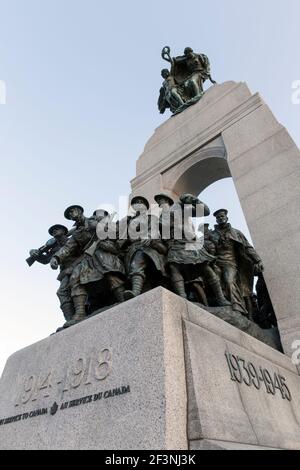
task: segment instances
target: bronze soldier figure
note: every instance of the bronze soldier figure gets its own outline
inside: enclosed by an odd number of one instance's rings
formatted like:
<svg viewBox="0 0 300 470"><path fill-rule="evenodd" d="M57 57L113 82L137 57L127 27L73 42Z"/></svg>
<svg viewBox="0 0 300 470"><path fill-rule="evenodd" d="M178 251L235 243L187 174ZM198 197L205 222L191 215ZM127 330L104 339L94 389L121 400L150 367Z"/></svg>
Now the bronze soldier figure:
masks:
<svg viewBox="0 0 300 470"><path fill-rule="evenodd" d="M184 221L184 206L190 206L195 207L200 204L203 208L204 216L208 216L210 212L209 208L195 196L189 194L185 194L180 197L180 201L172 206L171 211L171 238L167 241L168 251L167 259L171 277L172 285L175 292L183 298L187 298L185 287L185 283L195 280L200 277L207 282L214 294L214 301L217 306L226 306L230 305L223 294L218 276L215 273L212 266L216 259L213 255L209 254L201 241L197 239L193 225L188 221ZM181 237L178 237L178 222L180 227Z"/></svg>
<svg viewBox="0 0 300 470"><path fill-rule="evenodd" d="M60 272L57 279L61 283L57 293L60 303L60 307L64 315L66 322L69 322L72 318L74 314L74 307L71 295L70 281L70 277L77 262L79 262L78 254L74 253L73 255L65 259L64 263L60 266ZM42 264L49 264L54 255L67 243L69 231L64 225L57 224L51 227L50 226L48 233L55 239L56 243L45 253L41 253L40 250L31 250L30 255L38 262Z"/></svg>
<svg viewBox="0 0 300 470"><path fill-rule="evenodd" d="M144 197L136 196L131 200L131 206L135 213L134 217L128 217L127 222L127 240L128 250L125 258L125 262L132 289L125 292L125 299L129 299L137 296L141 294L146 280L147 280L147 271L152 270L153 274L152 278L159 282L162 278L166 277L164 255L166 252L166 248L161 241L159 231L159 222L157 218L148 214L149 206L149 202Z"/></svg>
<svg viewBox="0 0 300 470"><path fill-rule="evenodd" d="M45 265L49 264L52 257L55 252L59 250L59 248L65 244L68 238L68 229L64 225L56 224L49 228L48 232L53 238L49 240L46 245L43 245L46 247L47 244L49 248L44 250L40 249L30 249L30 256L33 260Z"/></svg>
<svg viewBox="0 0 300 470"><path fill-rule="evenodd" d="M214 213L217 223L214 231L210 232L210 240L216 245L216 254L217 258L216 265L220 268L222 282L224 287L226 297L231 301L233 309L239 311L248 317L248 313L244 298L251 297L253 286L254 275L263 271L262 261L254 249L249 243L244 235L240 231L233 228L228 222L228 211L225 209L220 209Z"/></svg>
<svg viewBox="0 0 300 470"><path fill-rule="evenodd" d="M73 271L70 279L71 293L75 308L75 314L72 320L71 324L83 320L86 316L86 305L88 298L89 291L91 292L95 289L100 289L99 284L104 284L113 295L114 299L120 302L124 300L124 294L125 270L121 261L118 256L118 252L115 241L111 240L97 240L96 230L98 222L97 217L88 218L84 216L84 211L82 207L75 205L67 208L65 212L65 217L69 220L74 220L76 229L73 234L64 246L54 256L51 261L51 266L54 269L75 253L80 253L81 259Z"/></svg>

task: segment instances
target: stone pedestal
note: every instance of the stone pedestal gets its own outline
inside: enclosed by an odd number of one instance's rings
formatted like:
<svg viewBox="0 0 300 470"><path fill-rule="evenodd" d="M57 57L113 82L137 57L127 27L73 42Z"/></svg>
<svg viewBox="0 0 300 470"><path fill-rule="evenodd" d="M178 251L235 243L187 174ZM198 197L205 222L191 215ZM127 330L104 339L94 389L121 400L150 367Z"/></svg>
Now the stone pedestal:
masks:
<svg viewBox="0 0 300 470"><path fill-rule="evenodd" d="M176 449L267 448L300 449L300 378L289 358L198 307L161 288L157 288L137 298L112 308L79 324L19 351L9 358L0 381L0 449ZM281 380L268 392L268 383L262 374Z"/></svg>

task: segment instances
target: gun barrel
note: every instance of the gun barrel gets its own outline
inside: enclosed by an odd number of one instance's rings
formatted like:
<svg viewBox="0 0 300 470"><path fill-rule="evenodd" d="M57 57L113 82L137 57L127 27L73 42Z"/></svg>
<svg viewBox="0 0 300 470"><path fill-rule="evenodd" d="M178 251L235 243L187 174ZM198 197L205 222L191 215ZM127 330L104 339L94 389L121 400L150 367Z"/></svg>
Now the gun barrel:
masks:
<svg viewBox="0 0 300 470"><path fill-rule="evenodd" d="M34 263L36 261L31 255L30 257L26 259L26 261L29 267L31 267Z"/></svg>

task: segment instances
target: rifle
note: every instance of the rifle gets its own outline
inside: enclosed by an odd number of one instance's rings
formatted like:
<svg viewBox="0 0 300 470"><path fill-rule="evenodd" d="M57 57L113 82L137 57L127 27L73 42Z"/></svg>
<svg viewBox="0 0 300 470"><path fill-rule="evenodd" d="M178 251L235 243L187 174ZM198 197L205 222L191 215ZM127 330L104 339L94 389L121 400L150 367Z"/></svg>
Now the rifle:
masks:
<svg viewBox="0 0 300 470"><path fill-rule="evenodd" d="M53 237L46 242L46 244L39 248L38 251L40 255L44 254L48 254L50 250L54 248L57 243L57 242ZM30 268L37 260L37 257L35 256L30 256L30 257L25 260Z"/></svg>
<svg viewBox="0 0 300 470"><path fill-rule="evenodd" d="M54 238L50 238L43 246L38 249L40 255L41 254L48 254L51 249L55 248L55 246L57 243L56 239ZM38 258L34 256L30 256L30 257L25 260L30 268ZM75 232L76 228L71 228L73 229L70 229L67 235L69 238Z"/></svg>

